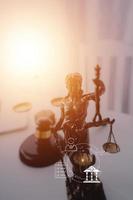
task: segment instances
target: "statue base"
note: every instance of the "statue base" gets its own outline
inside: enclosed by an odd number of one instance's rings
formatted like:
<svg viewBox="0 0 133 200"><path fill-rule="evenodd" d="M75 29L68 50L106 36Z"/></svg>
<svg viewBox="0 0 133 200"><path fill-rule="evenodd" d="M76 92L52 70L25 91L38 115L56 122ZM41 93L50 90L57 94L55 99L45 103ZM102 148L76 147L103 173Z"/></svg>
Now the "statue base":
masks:
<svg viewBox="0 0 133 200"><path fill-rule="evenodd" d="M66 182L67 192L68 200L74 200L72 199L81 200L107 200L104 192L103 185L99 180L100 183L81 183L74 180L72 179L74 178L70 178L70 182L69 184L67 180ZM72 195L71 193L72 191Z"/></svg>
<svg viewBox="0 0 133 200"><path fill-rule="evenodd" d="M39 139L34 136L36 135L31 135L24 141L20 147L19 151L19 155L22 162L27 165L29 166L36 167L43 167L51 165L55 163L60 160L61 156L61 155L57 147L56 142L56 141L53 135L46 139ZM63 144L63 140L61 136L59 136L59 138Z"/></svg>

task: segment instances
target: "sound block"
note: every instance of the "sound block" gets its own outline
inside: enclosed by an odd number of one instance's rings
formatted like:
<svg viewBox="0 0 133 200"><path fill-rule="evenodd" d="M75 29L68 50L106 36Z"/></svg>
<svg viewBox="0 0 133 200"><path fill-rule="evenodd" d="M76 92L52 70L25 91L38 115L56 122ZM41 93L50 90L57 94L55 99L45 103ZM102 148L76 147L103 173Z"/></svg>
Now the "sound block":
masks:
<svg viewBox="0 0 133 200"><path fill-rule="evenodd" d="M20 147L19 151L19 155L22 162L27 165L29 166L36 167L43 167L51 165L55 163L60 160L61 156L61 155L57 147L55 138L52 134L49 138L45 139L39 139L34 136L36 135L31 135L24 141ZM63 140L61 136L59 136L60 141L63 145Z"/></svg>

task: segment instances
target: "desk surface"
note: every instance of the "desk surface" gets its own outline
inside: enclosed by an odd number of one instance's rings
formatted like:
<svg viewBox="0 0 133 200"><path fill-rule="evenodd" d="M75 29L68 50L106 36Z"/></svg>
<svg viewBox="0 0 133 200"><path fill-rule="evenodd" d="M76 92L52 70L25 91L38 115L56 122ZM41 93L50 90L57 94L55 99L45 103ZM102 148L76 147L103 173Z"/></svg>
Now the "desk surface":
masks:
<svg viewBox="0 0 133 200"><path fill-rule="evenodd" d="M19 160L18 151L20 145L23 141L31 132L28 133L28 131L22 131L24 132L12 133L8 134L0 135L0 200L46 200L66 200L66 196L65 179L56 179L55 176L55 167L54 165L49 167L43 168L34 168L26 166Z"/></svg>
<svg viewBox="0 0 133 200"><path fill-rule="evenodd" d="M43 168L34 168L28 167L21 163L18 156L18 150L20 145L27 136L33 133L33 131L27 130L25 131L2 135L0 135L0 200L67 200L66 196L65 179L56 179L54 175L55 171L54 166ZM116 137L121 148L121 153L114 155L109 155L101 156L100 160L101 164L101 168L102 172L101 177L107 198L109 200L131 200L132 198L133 175L130 174L130 172L133 168L133 161L130 161L130 156L133 156L131 151L132 147L132 130L133 118L125 115L116 114L112 114L117 120L115 127ZM90 130L91 142L100 148L105 141L107 137L107 128L102 127L104 128L100 128L100 132L97 130Z"/></svg>

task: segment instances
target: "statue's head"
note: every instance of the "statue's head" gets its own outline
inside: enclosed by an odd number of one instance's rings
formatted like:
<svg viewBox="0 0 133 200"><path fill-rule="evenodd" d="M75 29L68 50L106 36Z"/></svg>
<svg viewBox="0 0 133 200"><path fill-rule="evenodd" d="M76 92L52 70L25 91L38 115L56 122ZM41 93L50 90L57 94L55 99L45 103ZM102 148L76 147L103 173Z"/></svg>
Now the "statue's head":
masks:
<svg viewBox="0 0 133 200"><path fill-rule="evenodd" d="M68 90L69 96L73 97L77 97L81 95L82 93L82 77L80 73L70 73L72 74L68 74L66 77L66 87Z"/></svg>

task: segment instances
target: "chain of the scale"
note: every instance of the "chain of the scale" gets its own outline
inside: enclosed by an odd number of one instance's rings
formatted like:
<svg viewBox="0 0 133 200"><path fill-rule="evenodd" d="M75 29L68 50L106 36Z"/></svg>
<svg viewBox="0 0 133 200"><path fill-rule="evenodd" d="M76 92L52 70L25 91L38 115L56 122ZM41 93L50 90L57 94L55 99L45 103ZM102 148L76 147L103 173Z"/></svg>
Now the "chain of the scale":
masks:
<svg viewBox="0 0 133 200"><path fill-rule="evenodd" d="M111 122L110 126L110 130L107 142L111 142L112 137L113 139L116 144L116 140L113 132L113 124Z"/></svg>
<svg viewBox="0 0 133 200"><path fill-rule="evenodd" d="M60 158L63 168L67 183L68 183L68 185L71 197L72 197L71 200L76 200L73 194L73 193L70 180L68 175L67 170L63 157L63 155L62 151L63 153L62 149L59 139L58 135L55 131L54 134L54 135L56 142L56 144L60 154Z"/></svg>
<svg viewBox="0 0 133 200"><path fill-rule="evenodd" d="M111 126L110 130L111 129L110 131L115 143L116 144L117 144L113 130L113 124L111 122L110 128Z"/></svg>

